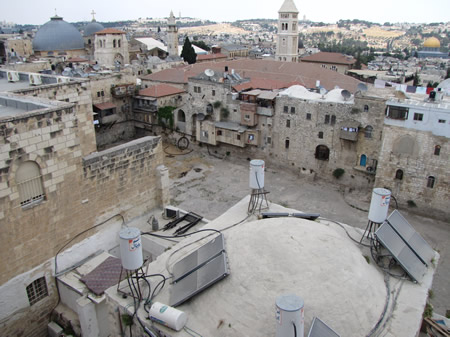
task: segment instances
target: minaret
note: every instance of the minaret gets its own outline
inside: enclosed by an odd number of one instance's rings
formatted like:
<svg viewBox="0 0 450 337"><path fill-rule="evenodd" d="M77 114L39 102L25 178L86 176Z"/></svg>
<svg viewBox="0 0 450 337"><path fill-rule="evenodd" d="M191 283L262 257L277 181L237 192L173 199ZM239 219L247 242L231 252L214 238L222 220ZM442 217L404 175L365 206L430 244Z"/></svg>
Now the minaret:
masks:
<svg viewBox="0 0 450 337"><path fill-rule="evenodd" d="M294 0L285 0L279 11L277 42L276 59L280 61L297 62L298 60L298 11L293 1Z"/></svg>
<svg viewBox="0 0 450 337"><path fill-rule="evenodd" d="M167 40L167 50L169 55L172 56L178 56L178 33L177 35L178 30L176 24L175 18L173 13L171 10L170 16L168 19Z"/></svg>

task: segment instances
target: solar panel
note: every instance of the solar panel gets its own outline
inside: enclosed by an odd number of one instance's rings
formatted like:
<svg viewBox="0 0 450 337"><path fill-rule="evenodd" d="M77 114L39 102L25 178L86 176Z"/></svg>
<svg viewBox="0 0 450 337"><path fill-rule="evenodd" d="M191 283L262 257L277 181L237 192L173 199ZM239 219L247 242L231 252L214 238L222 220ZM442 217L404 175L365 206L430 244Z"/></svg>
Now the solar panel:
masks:
<svg viewBox="0 0 450 337"><path fill-rule="evenodd" d="M375 233L377 238L392 255L413 280L420 282L422 279L426 271L426 266L418 257L414 252L405 242L399 234L388 224L384 223Z"/></svg>
<svg viewBox="0 0 450 337"><path fill-rule="evenodd" d="M170 298L170 306L178 306L187 300L225 277L229 274L226 253L224 249L224 238L222 233L215 238L188 255L174 265L173 271L174 281Z"/></svg>
<svg viewBox="0 0 450 337"><path fill-rule="evenodd" d="M391 214L387 219L387 221L392 228L402 237L407 244L418 256L425 264L429 265L434 257L435 256L435 252L423 238L408 222L396 209Z"/></svg>
<svg viewBox="0 0 450 337"><path fill-rule="evenodd" d="M309 331L308 336L309 337L339 337L341 336L334 331L330 328L330 327L317 317L314 317L313 322Z"/></svg>

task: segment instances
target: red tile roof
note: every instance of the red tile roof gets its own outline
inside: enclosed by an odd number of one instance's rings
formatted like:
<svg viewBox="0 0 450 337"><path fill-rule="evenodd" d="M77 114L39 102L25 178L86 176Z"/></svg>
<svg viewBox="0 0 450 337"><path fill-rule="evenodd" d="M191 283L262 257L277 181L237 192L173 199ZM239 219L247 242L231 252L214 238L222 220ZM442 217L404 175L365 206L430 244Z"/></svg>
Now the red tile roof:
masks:
<svg viewBox="0 0 450 337"><path fill-rule="evenodd" d="M351 65L355 63L356 59L352 57L345 55L341 53L327 52L320 52L301 58L300 61L303 62L325 63L336 64Z"/></svg>
<svg viewBox="0 0 450 337"><path fill-rule="evenodd" d="M325 69L306 63L283 62L270 60L237 59L217 62L203 62L176 68L167 69L151 74L142 77L142 79L154 82L181 84L188 84L188 77L194 77L208 69L212 69L217 73L223 72L227 65L230 72L233 68L243 78L270 80L285 82L294 82L309 88L314 88L318 79L321 85L328 90L333 90L335 86L355 92L356 88L360 81L349 76Z"/></svg>
<svg viewBox="0 0 450 337"><path fill-rule="evenodd" d="M224 54L220 53L218 53L214 54L198 55L197 56L197 62L199 61L214 60L221 59L225 59L228 57Z"/></svg>
<svg viewBox="0 0 450 337"><path fill-rule="evenodd" d="M140 96L145 96L158 98L183 93L185 93L185 90L165 84L160 84L152 86L151 87L140 90L139 93Z"/></svg>
<svg viewBox="0 0 450 337"><path fill-rule="evenodd" d="M112 28L108 28L104 29L95 33L97 35L115 34L126 34L123 31Z"/></svg>

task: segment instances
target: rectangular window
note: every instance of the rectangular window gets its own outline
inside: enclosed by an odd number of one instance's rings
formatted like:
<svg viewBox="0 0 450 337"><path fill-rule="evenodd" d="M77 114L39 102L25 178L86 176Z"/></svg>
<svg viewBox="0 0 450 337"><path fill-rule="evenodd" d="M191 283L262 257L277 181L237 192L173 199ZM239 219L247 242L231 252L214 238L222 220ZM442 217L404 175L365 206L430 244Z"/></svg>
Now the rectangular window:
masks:
<svg viewBox="0 0 450 337"><path fill-rule="evenodd" d="M311 120L311 115L312 114L308 113L306 115L306 120Z"/></svg>
<svg viewBox="0 0 450 337"><path fill-rule="evenodd" d="M295 113L295 107L291 107L290 111L292 115L293 114Z"/></svg>
<svg viewBox="0 0 450 337"><path fill-rule="evenodd" d="M318 138L321 139L323 139L323 133L321 130L318 134Z"/></svg>
<svg viewBox="0 0 450 337"><path fill-rule="evenodd" d="M333 115L331 117L331 125L335 125L336 121L336 117L337 116Z"/></svg>
<svg viewBox="0 0 450 337"><path fill-rule="evenodd" d="M221 136L222 135L222 131L220 130L217 131L217 136Z"/></svg>
<svg viewBox="0 0 450 337"><path fill-rule="evenodd" d="M100 92L97 92L97 97L100 97L101 93L100 95Z"/></svg>
<svg viewBox="0 0 450 337"><path fill-rule="evenodd" d="M101 94L101 96L104 96L104 91L102 89Z"/></svg>
<svg viewBox="0 0 450 337"><path fill-rule="evenodd" d="M215 92L216 94L215 90L212 90L212 96L215 96Z"/></svg>
<svg viewBox="0 0 450 337"><path fill-rule="evenodd" d="M267 144L271 144L272 142L271 137L267 137L266 142Z"/></svg>
<svg viewBox="0 0 450 337"><path fill-rule="evenodd" d="M283 109L284 113L288 113L289 109L289 107L288 106L284 106L284 111Z"/></svg>
<svg viewBox="0 0 450 337"><path fill-rule="evenodd" d="M329 124L330 120L330 115L325 115L325 119L324 123L327 124Z"/></svg>
<svg viewBox="0 0 450 337"><path fill-rule="evenodd" d="M40 277L42 278L37 279L30 284L26 287L26 290L30 305L31 306L39 301L45 297L48 296L48 291L46 283L45 277Z"/></svg>
<svg viewBox="0 0 450 337"><path fill-rule="evenodd" d="M409 110L408 108L393 106L389 106L387 110L387 117L392 119L401 120L405 120L408 118L408 114Z"/></svg>
<svg viewBox="0 0 450 337"><path fill-rule="evenodd" d="M446 122L446 120L440 119L439 118L438 123L440 123L445 124Z"/></svg>
<svg viewBox="0 0 450 337"><path fill-rule="evenodd" d="M242 139L241 138L239 134L236 136L237 141L238 140Z"/></svg>
<svg viewBox="0 0 450 337"><path fill-rule="evenodd" d="M201 87L195 86L194 87L194 92L197 93L201 93Z"/></svg>
<svg viewBox="0 0 450 337"><path fill-rule="evenodd" d="M414 113L414 115L413 119L416 121L423 121L423 114L421 113Z"/></svg>
<svg viewBox="0 0 450 337"><path fill-rule="evenodd" d="M289 128L290 128L290 120L286 120L286 127Z"/></svg>

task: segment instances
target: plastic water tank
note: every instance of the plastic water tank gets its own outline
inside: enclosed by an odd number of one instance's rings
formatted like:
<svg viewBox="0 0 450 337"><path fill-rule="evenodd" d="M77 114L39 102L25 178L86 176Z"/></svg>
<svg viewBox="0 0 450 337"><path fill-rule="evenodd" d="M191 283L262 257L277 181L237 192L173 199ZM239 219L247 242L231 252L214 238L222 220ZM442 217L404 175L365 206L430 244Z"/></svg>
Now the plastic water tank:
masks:
<svg viewBox="0 0 450 337"><path fill-rule="evenodd" d="M282 337L291 336L304 337L304 301L299 297L292 294L288 294L277 297L276 302L276 337Z"/></svg>
<svg viewBox="0 0 450 337"><path fill-rule="evenodd" d="M386 220L388 212L391 195L391 191L383 188L374 188L372 194L371 202L368 217L369 220L376 223L382 223Z"/></svg>
<svg viewBox="0 0 450 337"><path fill-rule="evenodd" d="M179 332L185 325L187 320L187 315L183 312L179 310L169 306L163 304L159 302L155 302L150 308L149 317L150 319L166 326Z"/></svg>
<svg viewBox="0 0 450 337"><path fill-rule="evenodd" d="M130 227L126 227L119 232L120 244L121 260L123 268L129 270L135 270L143 266L143 259L141 239L140 231L138 228Z"/></svg>
<svg viewBox="0 0 450 337"><path fill-rule="evenodd" d="M250 188L253 189L262 189L264 186L264 168L265 162L262 160L255 159L250 161Z"/></svg>

